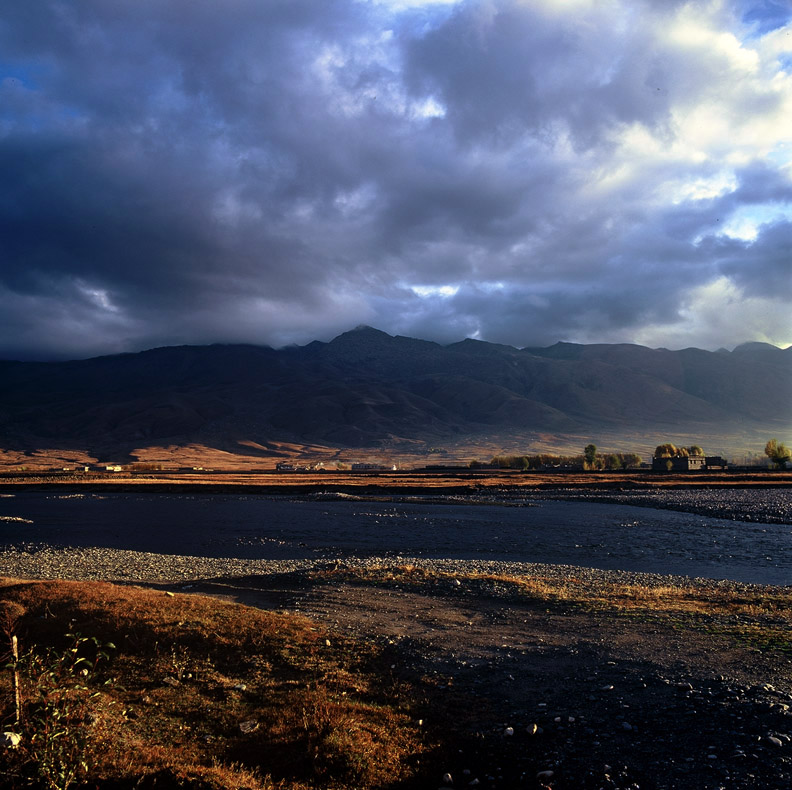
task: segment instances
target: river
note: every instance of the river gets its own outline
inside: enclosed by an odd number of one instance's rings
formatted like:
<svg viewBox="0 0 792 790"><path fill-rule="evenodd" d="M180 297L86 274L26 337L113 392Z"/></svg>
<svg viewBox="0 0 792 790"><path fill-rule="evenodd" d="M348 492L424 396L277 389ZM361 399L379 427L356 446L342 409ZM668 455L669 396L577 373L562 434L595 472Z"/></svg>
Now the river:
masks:
<svg viewBox="0 0 792 790"><path fill-rule="evenodd" d="M734 500L750 503L750 521L668 509L676 505L672 492L642 506L585 499L562 500L524 495L498 500L454 498L389 497L380 500L327 497L298 499L272 496L56 493L28 491L0 498L0 546L98 547L195 556L264 559L325 559L372 556L494 560L549 563L784 585L792 583L792 524L756 519L766 503L768 513L792 507L792 492L775 490L734 491Z"/></svg>

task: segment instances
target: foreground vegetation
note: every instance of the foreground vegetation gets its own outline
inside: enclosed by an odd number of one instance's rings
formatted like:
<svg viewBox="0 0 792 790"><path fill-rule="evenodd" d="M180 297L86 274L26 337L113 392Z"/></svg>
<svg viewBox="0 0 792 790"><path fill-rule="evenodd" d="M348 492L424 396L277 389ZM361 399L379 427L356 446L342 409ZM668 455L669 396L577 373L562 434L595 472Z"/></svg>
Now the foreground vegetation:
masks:
<svg viewBox="0 0 792 790"><path fill-rule="evenodd" d="M22 582L5 579L0 587L0 626L7 653L0 689L5 745L0 754L0 787L169 787L267 790L277 788L410 788L437 781L443 756L454 750L453 730L422 726L423 718L445 719L438 703L428 678L396 676L386 648L339 635L301 616L265 611L204 597L95 582ZM449 595L506 596L558 609L610 613L643 621L660 618L676 627L708 630L716 620L720 634L760 650L791 652L792 594L787 590L702 591L694 585L651 587L635 584L589 584L580 579L516 578L475 574L461 578L411 567L318 571L307 581L316 584L353 583ZM13 657L12 637L18 637L18 660Z"/></svg>
<svg viewBox="0 0 792 790"><path fill-rule="evenodd" d="M11 661L3 676L3 728L7 745L0 754L0 786L10 788L27 786L61 788L91 784L125 787L273 788L406 786L421 773L421 758L433 747L412 716L413 690L393 679L378 649L332 635L306 619L220 602L213 599L97 583L15 583L7 579L1 589L4 636L19 635L20 661ZM14 710L14 669L21 685L21 710Z"/></svg>

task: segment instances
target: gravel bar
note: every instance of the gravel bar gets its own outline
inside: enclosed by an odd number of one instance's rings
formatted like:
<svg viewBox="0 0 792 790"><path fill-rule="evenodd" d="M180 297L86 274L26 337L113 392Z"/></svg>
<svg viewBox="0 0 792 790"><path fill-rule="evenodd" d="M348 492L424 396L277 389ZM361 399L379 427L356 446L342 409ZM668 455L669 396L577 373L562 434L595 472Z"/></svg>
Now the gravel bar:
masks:
<svg viewBox="0 0 792 790"><path fill-rule="evenodd" d="M747 584L735 581L616 570L604 570L570 565L480 560L429 559L400 556L347 557L342 560L314 559L271 560L170 555L105 548L54 547L47 544L21 544L8 546L0 553L0 576L27 579L101 580L112 582L176 584L223 578L303 573L323 569L363 569L375 567L408 565L444 573L463 575L480 573L542 578L561 581L572 578L583 588L593 589L604 583L636 584L652 587L672 585L692 587L703 592L709 591L786 590L790 588Z"/></svg>
<svg viewBox="0 0 792 790"><path fill-rule="evenodd" d="M750 522L792 524L792 487L768 488L759 489L703 489L615 492L605 491L582 491L578 489L569 489L551 493L544 493L540 498L609 503L693 513L709 517Z"/></svg>

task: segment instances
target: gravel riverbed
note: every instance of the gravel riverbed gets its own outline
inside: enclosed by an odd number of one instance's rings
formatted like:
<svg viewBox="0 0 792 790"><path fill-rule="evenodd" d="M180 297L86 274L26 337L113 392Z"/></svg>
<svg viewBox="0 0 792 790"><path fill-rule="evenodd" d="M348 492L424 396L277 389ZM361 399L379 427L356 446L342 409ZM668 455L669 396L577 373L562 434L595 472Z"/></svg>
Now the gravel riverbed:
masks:
<svg viewBox="0 0 792 790"><path fill-rule="evenodd" d="M101 580L110 582L176 584L210 580L220 578L292 574L326 568L365 568L408 565L446 573L463 575L479 573L537 577L562 581L573 576L582 589L595 588L603 582L634 584L655 587L672 584L691 585L700 590L739 591L758 586L728 580L690 577L617 570L603 570L573 565L479 560L432 559L404 556L348 557L342 560L314 559L270 560L175 555L96 547L80 548L25 543L6 546L0 555L0 576L30 579Z"/></svg>
<svg viewBox="0 0 792 790"><path fill-rule="evenodd" d="M760 489L714 488L678 489L616 493L609 491L584 491L572 489L551 493L543 493L541 498L623 504L635 506L692 513L715 518L753 522L792 524L792 489L785 487L772 488L767 487Z"/></svg>

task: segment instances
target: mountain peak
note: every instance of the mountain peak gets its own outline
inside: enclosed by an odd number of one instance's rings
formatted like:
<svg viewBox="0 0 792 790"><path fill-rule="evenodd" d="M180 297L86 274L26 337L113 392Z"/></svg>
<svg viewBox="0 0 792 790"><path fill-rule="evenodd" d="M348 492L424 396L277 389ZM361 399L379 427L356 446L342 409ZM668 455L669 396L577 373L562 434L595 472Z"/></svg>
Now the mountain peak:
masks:
<svg viewBox="0 0 792 790"><path fill-rule="evenodd" d="M781 349L774 345L769 343L757 341L742 343L734 348L733 353L754 353L758 352L763 353L772 353L780 351Z"/></svg>
<svg viewBox="0 0 792 790"><path fill-rule="evenodd" d="M353 329L345 332L337 336L330 342L334 343L340 340L381 339L392 338L387 333L365 324L360 324Z"/></svg>

